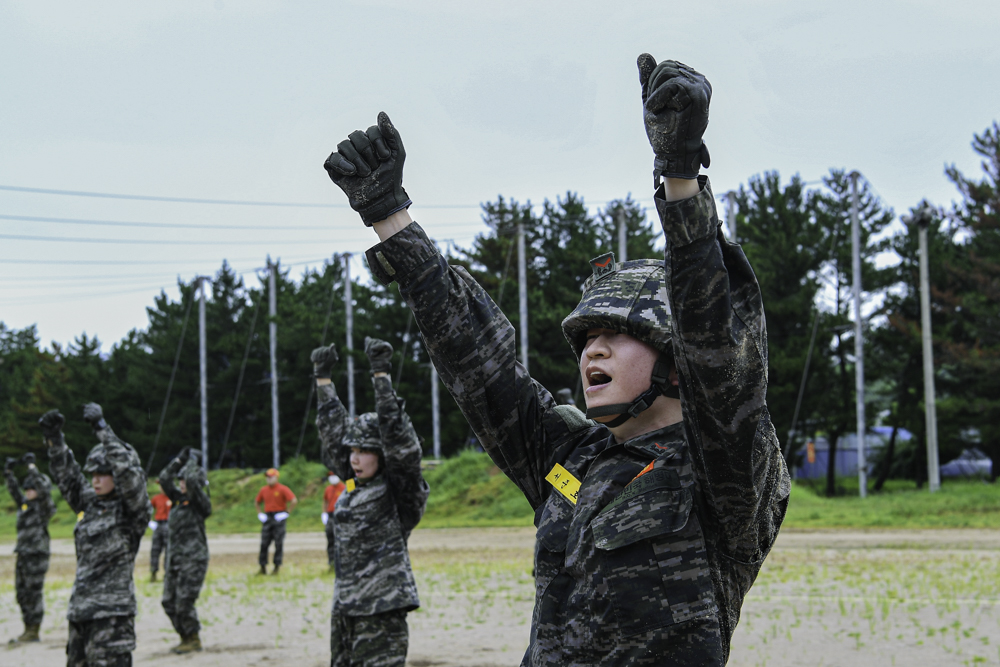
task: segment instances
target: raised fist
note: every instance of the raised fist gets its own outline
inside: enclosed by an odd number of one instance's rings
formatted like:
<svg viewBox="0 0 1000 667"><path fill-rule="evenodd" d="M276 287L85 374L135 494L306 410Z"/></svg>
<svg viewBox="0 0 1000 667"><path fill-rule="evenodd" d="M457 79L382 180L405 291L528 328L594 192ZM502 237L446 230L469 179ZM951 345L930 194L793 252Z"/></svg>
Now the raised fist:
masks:
<svg viewBox="0 0 1000 667"><path fill-rule="evenodd" d="M365 132L358 130L350 134L348 139L339 143L336 151L329 156L324 165L330 177L347 195L352 208L359 213L367 226L386 219L392 214L408 207L411 201L402 186L402 176L405 153L399 134L385 112L379 112L377 125L372 126Z"/></svg>
<svg viewBox="0 0 1000 667"><path fill-rule="evenodd" d="M39 425L42 429L43 435L46 440L53 441L57 440L65 422L64 416L58 410L54 409L45 413L38 421Z"/></svg>
<svg viewBox="0 0 1000 667"><path fill-rule="evenodd" d="M177 455L176 459L182 465L186 464L188 459L190 458L190 453L193 449L189 446L185 446Z"/></svg>
<svg viewBox="0 0 1000 667"><path fill-rule="evenodd" d="M7 456L5 461L4 468L4 473L10 472L14 466L18 463L18 459L14 457Z"/></svg>
<svg viewBox="0 0 1000 667"><path fill-rule="evenodd" d="M21 458L22 463L28 466L35 464L36 460L36 455L32 452L28 452L23 454Z"/></svg>
<svg viewBox="0 0 1000 667"><path fill-rule="evenodd" d="M372 373L378 373L382 372L387 373L391 372L391 362L393 351L391 344L385 341L375 338L365 337L365 353L369 359Z"/></svg>
<svg viewBox="0 0 1000 667"><path fill-rule="evenodd" d="M83 419L89 423L95 430L99 430L107 426L104 421L102 407L96 403L89 403L84 406L83 413Z"/></svg>
<svg viewBox="0 0 1000 667"><path fill-rule="evenodd" d="M683 63L667 60L657 64L653 56L643 53L638 59L645 128L654 153L654 187L659 186L659 177L690 179L697 178L700 166L709 167L711 157L701 138L708 124L712 86L704 76Z"/></svg>
<svg viewBox="0 0 1000 667"><path fill-rule="evenodd" d="M311 354L311 360L314 366L314 376L317 378L330 378L332 368L339 360L339 356L335 345L331 344L330 346L320 347L313 350Z"/></svg>

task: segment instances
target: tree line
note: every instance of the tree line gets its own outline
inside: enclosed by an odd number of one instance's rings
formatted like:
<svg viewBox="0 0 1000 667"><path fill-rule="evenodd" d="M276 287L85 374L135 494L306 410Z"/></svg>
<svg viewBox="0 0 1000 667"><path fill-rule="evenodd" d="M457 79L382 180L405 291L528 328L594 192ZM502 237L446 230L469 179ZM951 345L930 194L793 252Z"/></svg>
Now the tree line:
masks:
<svg viewBox="0 0 1000 667"><path fill-rule="evenodd" d="M736 238L751 261L761 287L767 320L769 359L768 407L790 461L806 438L823 434L834 447L839 437L855 430L854 358L849 174L834 168L819 187L808 187L797 175L786 181L775 171L751 177L737 192ZM43 447L35 422L45 410L59 406L67 415L67 440L80 457L93 440L77 413L87 401L102 403L109 422L157 471L178 448L200 443L200 415L196 283L179 281L180 300L172 300L162 291L148 310L148 326L133 330L103 353L100 340L83 334L68 345L43 345L34 326L14 331L0 322L0 454L9 456ZM957 203L936 207L929 229L931 295L940 451L944 462L973 444L1000 462L1000 125L995 123L973 139L972 148L982 159L982 176L969 178L953 166L945 169L959 196ZM628 230L628 258L662 257L662 237L657 219L628 196L592 213L576 192L536 205L501 196L481 206L485 230L466 248L448 248L449 262L466 266L518 328L516 228L525 228L531 374L552 392L569 387L582 405L577 361L560 334L560 322L579 301L581 285L590 272L589 259L617 247L617 227L623 216ZM926 474L917 230L892 224L896 217L865 179L859 179L862 273L866 311L866 412L869 422L908 430L916 436L906 444L893 437L876 464L876 489L889 477L908 477L921 484ZM225 262L212 279L206 307L210 462L212 466L267 467L271 461L270 363L268 345L267 280L245 282ZM322 267L296 276L280 266L276 281L281 458L318 456L309 355L322 342L336 342L345 358L344 265L333 255ZM394 285L387 289L366 277L352 279L357 411L371 410L373 398L362 343L366 335L387 339L395 347L394 378L429 452L431 427L429 362L414 322ZM442 451L447 456L476 444L474 435L447 392L441 393ZM159 430L161 412L179 344L180 350L170 403ZM812 352L794 434L792 420L810 347ZM342 398L347 396L346 365L341 361L335 381ZM826 491L836 492L831 468Z"/></svg>

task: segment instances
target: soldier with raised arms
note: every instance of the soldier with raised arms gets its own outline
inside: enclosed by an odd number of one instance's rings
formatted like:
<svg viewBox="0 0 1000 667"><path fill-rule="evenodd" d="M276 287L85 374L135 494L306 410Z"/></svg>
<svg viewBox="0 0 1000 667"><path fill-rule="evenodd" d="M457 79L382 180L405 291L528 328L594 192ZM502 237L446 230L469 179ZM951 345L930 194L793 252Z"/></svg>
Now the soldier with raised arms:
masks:
<svg viewBox="0 0 1000 667"><path fill-rule="evenodd" d="M767 339L759 286L740 247L723 237L709 180L698 173L710 160L702 136L707 126L711 87L705 77L686 65L642 55L638 59L642 115L654 155L654 202L667 241L663 259L616 262L610 253L595 259L579 305L563 321L562 332L579 360L588 420L571 406L561 405L517 363L514 327L464 268L451 267L406 209L411 202L401 184L405 151L398 131L383 112L374 127L352 133L325 162L326 171L382 241L367 252L370 268L383 285L396 281L417 322L431 360L493 461L516 483L534 508L537 539L535 561L536 599L524 665L723 665L743 601L773 543L786 510L790 483L766 405Z"/></svg>
<svg viewBox="0 0 1000 667"><path fill-rule="evenodd" d="M164 585L161 604L182 641L170 651L183 654L202 650L200 635L201 626L195 606L207 572L209 557L205 521L213 513L207 476L202 466L200 452L186 446L163 470L159 477L162 489L173 505L169 518L169 537L165 566Z"/></svg>
<svg viewBox="0 0 1000 667"><path fill-rule="evenodd" d="M28 471L20 484L12 469L19 459L8 458L4 469L8 492L18 508L16 526L17 533L15 575L16 600L20 608L25 629L21 635L11 640L10 644L40 641L39 634L44 614L44 580L49 566L50 550L49 521L55 513L55 504L51 497L51 481L48 476L40 472L35 464L35 455L29 451L19 460L27 465Z"/></svg>
<svg viewBox="0 0 1000 667"><path fill-rule="evenodd" d="M132 446L119 439L104 419L101 406L91 402L84 407L83 417L92 427L99 442L89 453L82 470L65 442L62 430L65 419L56 409L48 412L38 420L48 447L50 470L66 502L79 518L74 530L77 566L68 608L69 634L67 646L67 666L72 667L130 667L136 643L134 621L137 609L133 576L136 552L152 512L140 459Z"/></svg>
<svg viewBox="0 0 1000 667"><path fill-rule="evenodd" d="M312 354L317 392L317 425L322 443L321 454L327 468L346 481L345 490L339 497L327 521L334 524L334 555L336 574L331 622L331 667L404 667L408 646L407 613L420 606L407 548L408 537L423 515L430 490L420 471L421 452L420 441L405 410L404 401L396 396L390 380L392 345L382 340L365 338L365 351L370 361L376 409L351 420L329 377L338 357L335 346L317 348Z"/></svg>

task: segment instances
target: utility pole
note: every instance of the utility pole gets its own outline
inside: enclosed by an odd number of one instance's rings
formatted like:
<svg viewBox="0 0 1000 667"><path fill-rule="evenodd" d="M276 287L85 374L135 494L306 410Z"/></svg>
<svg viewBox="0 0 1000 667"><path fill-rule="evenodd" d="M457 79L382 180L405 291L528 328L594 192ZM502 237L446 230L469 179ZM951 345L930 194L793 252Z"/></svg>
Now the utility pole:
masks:
<svg viewBox="0 0 1000 667"><path fill-rule="evenodd" d="M430 365L431 375L432 428L433 436L433 455L435 460L440 460L441 456L440 427L440 411L438 379L438 374L432 361Z"/></svg>
<svg viewBox="0 0 1000 667"><path fill-rule="evenodd" d="M624 262L628 260L627 251L627 233L626 226L624 205L622 205L618 212L618 241L620 262Z"/></svg>
<svg viewBox="0 0 1000 667"><path fill-rule="evenodd" d="M526 258L523 222L518 221L517 227L518 267L519 301L519 311L521 343L521 362L527 374L529 368L528 335L528 313L526 275Z"/></svg>
<svg viewBox="0 0 1000 667"><path fill-rule="evenodd" d="M855 326L856 415L856 426L859 490L861 499L867 496L867 476L865 452L866 421L865 414L864 369L864 339L861 306L861 262L859 208L857 184L859 174L854 170L849 176L851 180L851 216L853 291Z"/></svg>
<svg viewBox="0 0 1000 667"><path fill-rule="evenodd" d="M345 286L344 290L347 358L346 360L348 387L348 410L350 418L354 419L356 413L354 368L353 349L353 319L352 286L350 274L350 253L343 253Z"/></svg>
<svg viewBox="0 0 1000 667"><path fill-rule="evenodd" d="M727 229L727 236L729 241L735 242L736 238L736 192L732 190L727 193L727 215L726 219Z"/></svg>
<svg viewBox="0 0 1000 667"><path fill-rule="evenodd" d="M269 281L269 336L270 358L272 417L272 433L273 467L278 468L280 464L279 435L278 371L277 366L276 283L277 264L272 264L268 255Z"/></svg>
<svg viewBox="0 0 1000 667"><path fill-rule="evenodd" d="M939 491L940 483L939 456L937 439L936 404L930 307L929 264L927 229L931 219L931 213L925 202L913 217L904 217L904 221L910 224L916 224L918 228L920 260L921 333L923 353L923 364L925 407L925 422L929 492Z"/></svg>
<svg viewBox="0 0 1000 667"><path fill-rule="evenodd" d="M206 316L205 309L206 298L205 291L206 277L201 276L198 278L200 291L199 306L199 357L200 391L201 429L201 449L203 467L207 473L208 467L208 419L207 386Z"/></svg>

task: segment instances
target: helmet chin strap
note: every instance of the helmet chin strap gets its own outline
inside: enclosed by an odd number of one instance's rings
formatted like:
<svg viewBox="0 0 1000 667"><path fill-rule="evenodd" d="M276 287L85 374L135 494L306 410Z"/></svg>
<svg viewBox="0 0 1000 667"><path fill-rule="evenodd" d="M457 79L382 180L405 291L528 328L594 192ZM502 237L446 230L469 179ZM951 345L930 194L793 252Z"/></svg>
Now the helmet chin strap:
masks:
<svg viewBox="0 0 1000 667"><path fill-rule="evenodd" d="M679 389L670 382L669 375L672 364L670 356L662 353L653 368L650 387L630 403L624 403L614 404L587 409L586 414L587 418L592 419L614 415L619 415L614 419L602 424L613 429L623 424L629 419L637 417L640 413L651 407L656 398L661 395L673 398L679 398Z"/></svg>

